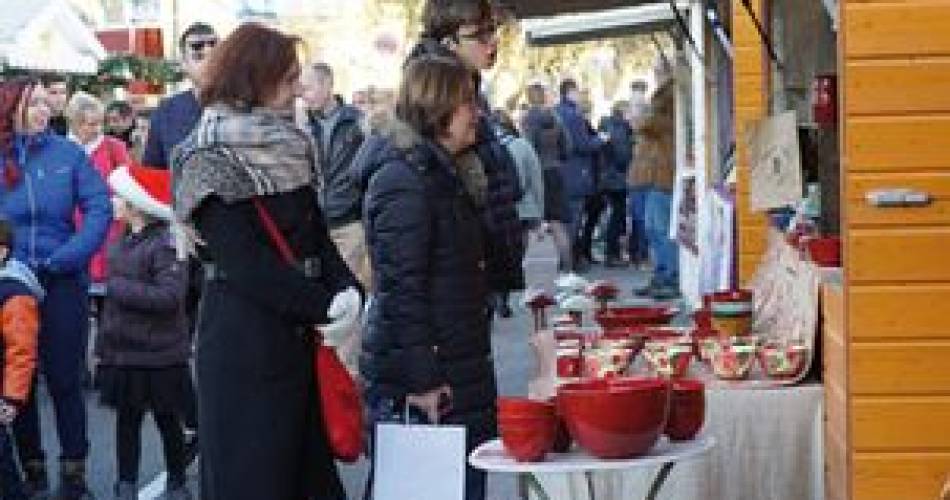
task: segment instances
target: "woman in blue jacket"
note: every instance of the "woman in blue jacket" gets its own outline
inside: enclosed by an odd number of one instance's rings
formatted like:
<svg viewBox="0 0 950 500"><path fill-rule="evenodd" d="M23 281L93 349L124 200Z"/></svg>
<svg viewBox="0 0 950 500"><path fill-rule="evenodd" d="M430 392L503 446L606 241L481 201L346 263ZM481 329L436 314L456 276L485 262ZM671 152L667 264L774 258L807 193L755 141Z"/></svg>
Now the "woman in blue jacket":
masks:
<svg viewBox="0 0 950 500"><path fill-rule="evenodd" d="M38 276L48 294L41 306L39 354L48 390L53 400L61 451L61 480L57 498L70 499L90 498L85 478L85 462L88 452L86 412L83 399L82 382L89 324L87 268L91 257L102 244L113 215L106 185L79 146L48 131L50 112L43 86L30 80L16 79L0 84L0 215L13 223L15 236L13 257L27 263ZM36 399L31 396L15 426L17 445L29 488L33 495L43 495L48 488ZM76 211L82 215L81 228L76 225Z"/></svg>

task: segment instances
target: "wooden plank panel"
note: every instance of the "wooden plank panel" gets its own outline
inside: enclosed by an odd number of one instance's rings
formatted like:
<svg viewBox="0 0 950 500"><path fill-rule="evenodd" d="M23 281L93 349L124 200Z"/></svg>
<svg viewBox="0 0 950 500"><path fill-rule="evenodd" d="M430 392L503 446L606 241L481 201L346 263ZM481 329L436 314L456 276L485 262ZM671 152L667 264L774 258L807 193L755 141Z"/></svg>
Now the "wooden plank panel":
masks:
<svg viewBox="0 0 950 500"><path fill-rule="evenodd" d="M764 226L747 226L739 228L739 252L749 254L762 254L766 251L768 236L768 228Z"/></svg>
<svg viewBox="0 0 950 500"><path fill-rule="evenodd" d="M848 57L893 56L907 54L923 55L950 54L950 32L947 28L950 24L950 5L942 3L907 2L882 4L849 2L845 6L845 13L843 27L847 41Z"/></svg>
<svg viewBox="0 0 950 500"><path fill-rule="evenodd" d="M946 369L950 357L950 341L934 342L851 344L849 360L850 388L852 394L872 395L877 394L950 394L950 369Z"/></svg>
<svg viewBox="0 0 950 500"><path fill-rule="evenodd" d="M856 282L888 281L893 282L917 282L950 281L950 266L947 259L947 253L950 248L950 226L930 228L885 229L850 229L848 239L848 260L846 268L850 279Z"/></svg>
<svg viewBox="0 0 950 500"><path fill-rule="evenodd" d="M910 116L896 117L854 118L849 120L845 143L849 172L874 171L884 170L893 171L900 171L918 168L932 170L937 169L950 171L950 157L947 152L950 147L950 115L933 115L931 116Z"/></svg>
<svg viewBox="0 0 950 500"><path fill-rule="evenodd" d="M941 488L950 477L950 453L875 453L871 454L859 453L854 456L854 479L853 483L855 500L934 500L940 498Z"/></svg>
<svg viewBox="0 0 950 500"><path fill-rule="evenodd" d="M950 396L909 396L907 397L853 397L850 418L852 442L855 451L905 451L909 450L950 451L950 432L947 432L947 424L950 420Z"/></svg>
<svg viewBox="0 0 950 500"><path fill-rule="evenodd" d="M848 483L850 480L848 469L848 455L846 447L842 442L835 441L833 436L826 434L825 443L825 448L826 455L825 464L826 468L825 479L825 486L826 500L850 500L848 496Z"/></svg>
<svg viewBox="0 0 950 500"><path fill-rule="evenodd" d="M738 76L762 77L762 53L760 47L735 47L734 72Z"/></svg>
<svg viewBox="0 0 950 500"><path fill-rule="evenodd" d="M848 399L844 388L835 383L825 382L825 389L824 408L826 420L825 423L826 432L842 442L846 440L847 436L848 414Z"/></svg>
<svg viewBox="0 0 950 500"><path fill-rule="evenodd" d="M846 111L848 115L873 114L944 112L950 111L950 92L945 92L950 86L950 57L932 60L903 60L847 63L845 87L847 92Z"/></svg>
<svg viewBox="0 0 950 500"><path fill-rule="evenodd" d="M843 288L840 284L832 283L824 283L821 288L823 323L826 330L835 333L839 338L843 340L843 336L845 324L844 293Z"/></svg>
<svg viewBox="0 0 950 500"><path fill-rule="evenodd" d="M739 254L738 260L739 266L739 282L743 284L747 283L752 277L758 269L762 259L762 256L757 254Z"/></svg>
<svg viewBox="0 0 950 500"><path fill-rule="evenodd" d="M950 322L948 322L948 304L950 304L950 284L903 285L853 287L849 288L848 311L851 337L853 341L861 341L871 338L904 339L911 338L941 340L950 340Z"/></svg>
<svg viewBox="0 0 950 500"><path fill-rule="evenodd" d="M876 225L904 226L912 224L917 225L950 225L950 169L946 172L924 173L917 172L878 174L852 174L847 177L848 192L847 209L851 226ZM877 190L903 188L928 193L932 198L932 203L924 207L902 208L877 208L868 204L865 198L867 193Z"/></svg>

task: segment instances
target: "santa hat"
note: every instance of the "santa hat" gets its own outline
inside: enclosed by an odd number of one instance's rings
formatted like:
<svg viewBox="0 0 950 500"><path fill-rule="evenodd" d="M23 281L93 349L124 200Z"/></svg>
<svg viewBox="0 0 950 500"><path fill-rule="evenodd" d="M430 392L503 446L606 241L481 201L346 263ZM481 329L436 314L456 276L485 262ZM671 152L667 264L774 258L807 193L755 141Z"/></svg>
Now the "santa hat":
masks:
<svg viewBox="0 0 950 500"><path fill-rule="evenodd" d="M135 165L118 167L109 175L108 182L115 193L137 209L151 216L170 222L174 218L171 206L171 178L169 170L151 168Z"/></svg>

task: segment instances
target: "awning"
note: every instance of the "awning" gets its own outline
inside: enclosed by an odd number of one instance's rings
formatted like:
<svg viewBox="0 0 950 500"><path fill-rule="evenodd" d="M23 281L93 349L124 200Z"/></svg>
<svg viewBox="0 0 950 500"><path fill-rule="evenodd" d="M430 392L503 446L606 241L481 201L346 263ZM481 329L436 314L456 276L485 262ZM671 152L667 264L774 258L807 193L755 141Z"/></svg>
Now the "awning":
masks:
<svg viewBox="0 0 950 500"><path fill-rule="evenodd" d="M0 25L0 65L29 71L92 74L98 70L98 62L107 54L90 28L81 19L71 5L62 0L38 0L34 2L26 2L10 0L0 0L0 10L11 9L18 14L4 17Z"/></svg>
<svg viewBox="0 0 950 500"><path fill-rule="evenodd" d="M10 45L5 47L0 46L0 63L10 67L27 71L84 74L95 74L98 70L98 58L92 54L83 54L75 52L44 53L29 50L19 46Z"/></svg>
<svg viewBox="0 0 950 500"><path fill-rule="evenodd" d="M667 30L675 26L676 19L668 2L660 3L653 1L636 6L576 14L568 14L545 18L524 19L521 23L529 43L533 45L550 45L580 42L590 40L641 34ZM688 4L684 3L679 6L686 9Z"/></svg>
<svg viewBox="0 0 950 500"><path fill-rule="evenodd" d="M520 19L539 17L548 17L565 14L571 14L609 10L637 6L653 3L657 0L506 0L504 3L513 10L516 16Z"/></svg>

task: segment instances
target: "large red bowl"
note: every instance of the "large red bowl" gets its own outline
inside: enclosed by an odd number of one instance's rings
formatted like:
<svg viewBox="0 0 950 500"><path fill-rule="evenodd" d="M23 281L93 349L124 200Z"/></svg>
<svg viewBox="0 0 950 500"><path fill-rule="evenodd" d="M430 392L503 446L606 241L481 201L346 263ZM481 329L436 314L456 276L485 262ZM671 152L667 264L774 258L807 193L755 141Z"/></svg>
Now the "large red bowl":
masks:
<svg viewBox="0 0 950 500"><path fill-rule="evenodd" d="M684 379L673 382L670 412L664 433L673 441L691 440L700 432L705 420L705 389L703 383L697 380Z"/></svg>
<svg viewBox="0 0 950 500"><path fill-rule="evenodd" d="M604 459L614 459L629 458L644 454L651 449L665 428L669 408L670 386L666 380L647 378L614 378L609 380L599 379L563 385L559 388L557 402L559 411L566 423L572 437L579 445L593 456Z"/></svg>
<svg viewBox="0 0 950 500"><path fill-rule="evenodd" d="M628 328L646 325L659 325L667 323L675 316L677 311L673 308L667 307L616 307L596 311L595 316L595 320L602 328L607 329Z"/></svg>

